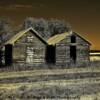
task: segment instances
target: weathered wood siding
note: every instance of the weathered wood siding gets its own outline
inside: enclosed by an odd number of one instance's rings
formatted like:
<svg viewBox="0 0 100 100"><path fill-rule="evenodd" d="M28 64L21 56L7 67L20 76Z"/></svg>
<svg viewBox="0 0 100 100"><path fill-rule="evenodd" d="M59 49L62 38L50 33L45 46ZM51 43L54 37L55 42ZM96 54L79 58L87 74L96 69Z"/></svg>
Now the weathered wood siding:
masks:
<svg viewBox="0 0 100 100"><path fill-rule="evenodd" d="M70 63L70 46L69 45L70 39L71 38L67 37L65 39L56 44L56 65L59 66L66 66L66 64Z"/></svg>
<svg viewBox="0 0 100 100"><path fill-rule="evenodd" d="M45 57L46 55L46 46L48 45L46 45L36 37L33 33L29 32L25 34L24 35L24 36L18 40L16 42L13 49L13 58L15 63L22 62L20 63L24 63L30 65L35 65L37 66L42 64L44 64L42 65L47 64L46 61ZM89 62L89 55L90 45L83 39L79 36L75 34L76 38L76 43L71 43L71 35L67 36L66 37L66 38L59 42L60 43L55 44L56 48L56 66L67 66L67 65L72 63L72 61L70 55L70 46L76 46L76 63L79 64L85 63ZM31 40L28 40L29 39Z"/></svg>
<svg viewBox="0 0 100 100"><path fill-rule="evenodd" d="M70 61L72 61L70 57L70 46L76 46L76 64L80 64L87 63L90 61L89 54L90 49L90 45L80 37L78 35L74 35L76 36L76 43L71 43L71 36L72 35L68 36L63 40L56 44L56 65L61 66L66 66L67 64L71 64L72 62Z"/></svg>
<svg viewBox="0 0 100 100"><path fill-rule="evenodd" d="M89 54L90 50L90 45L85 41L81 38L77 36L76 35L77 45L77 63L81 64L82 63L88 63L90 60Z"/></svg>
<svg viewBox="0 0 100 100"><path fill-rule="evenodd" d="M45 44L36 37L33 33L29 32L28 31L25 35L24 33L24 36L18 40L16 42L13 49L13 56L14 62L15 62L19 63L17 62L25 63L29 65L31 64L34 65L44 64L45 62L45 58L44 60L45 56ZM30 62L29 63L27 59L28 56L32 57L33 60ZM32 37L32 38L29 42L28 37Z"/></svg>

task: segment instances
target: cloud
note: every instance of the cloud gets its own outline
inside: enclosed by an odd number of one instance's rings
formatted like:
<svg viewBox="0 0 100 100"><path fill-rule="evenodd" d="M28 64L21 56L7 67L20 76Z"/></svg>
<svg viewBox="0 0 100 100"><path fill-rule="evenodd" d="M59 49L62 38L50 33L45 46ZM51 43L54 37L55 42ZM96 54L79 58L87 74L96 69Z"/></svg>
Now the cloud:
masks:
<svg viewBox="0 0 100 100"><path fill-rule="evenodd" d="M9 5L8 8L32 8L34 6L30 5Z"/></svg>
<svg viewBox="0 0 100 100"><path fill-rule="evenodd" d="M12 10L25 9L32 9L34 7L31 5L7 5L5 6L0 6L0 9L5 10Z"/></svg>
<svg viewBox="0 0 100 100"><path fill-rule="evenodd" d="M6 5L4 6L0 5L0 9L12 10L21 9L27 8L28 9L37 8L41 8L46 6L43 4L39 4L35 3L33 4L26 5L22 4L16 4Z"/></svg>

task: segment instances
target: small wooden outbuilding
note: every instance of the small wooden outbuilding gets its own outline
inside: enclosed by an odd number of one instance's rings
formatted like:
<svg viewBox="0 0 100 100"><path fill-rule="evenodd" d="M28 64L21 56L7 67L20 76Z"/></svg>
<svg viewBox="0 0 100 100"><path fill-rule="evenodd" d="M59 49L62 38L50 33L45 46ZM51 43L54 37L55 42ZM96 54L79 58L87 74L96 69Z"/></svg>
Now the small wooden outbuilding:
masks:
<svg viewBox="0 0 100 100"><path fill-rule="evenodd" d="M47 41L40 36L38 32L36 32L33 28L29 28L20 32L15 35L9 40L5 43L5 50L4 48L5 56L5 63L9 65L13 63L21 63L30 65L35 66L45 65L52 64L58 66L67 66L67 65L72 63L79 64L88 63L90 60L89 56L90 50L90 46L91 44L85 39L77 33L73 32L69 33L68 32L60 34L55 35L48 39Z"/></svg>
<svg viewBox="0 0 100 100"><path fill-rule="evenodd" d="M9 55L12 59L12 62L15 63L22 63L30 65L37 65L44 64L45 62L45 50L47 43L33 28L29 28L27 29L22 31L18 33L14 36L8 41L5 44L5 51L10 52L10 50L7 51L6 48L7 50L7 46L8 44L8 48L12 49L11 52L12 50L12 57L11 54ZM5 58L7 59L8 57L6 56ZM11 47L10 45L12 45L12 48Z"/></svg>
<svg viewBox="0 0 100 100"><path fill-rule="evenodd" d="M49 45L55 46L54 47L56 52L55 53L55 60L56 58L55 62L58 67L58 65L62 66L66 66L67 64L71 64L73 63L78 64L80 65L84 63L88 63L90 60L90 56L89 58L90 52L90 46L91 44L85 39L77 33L73 32L69 33L64 33L56 35L52 37L47 41Z"/></svg>

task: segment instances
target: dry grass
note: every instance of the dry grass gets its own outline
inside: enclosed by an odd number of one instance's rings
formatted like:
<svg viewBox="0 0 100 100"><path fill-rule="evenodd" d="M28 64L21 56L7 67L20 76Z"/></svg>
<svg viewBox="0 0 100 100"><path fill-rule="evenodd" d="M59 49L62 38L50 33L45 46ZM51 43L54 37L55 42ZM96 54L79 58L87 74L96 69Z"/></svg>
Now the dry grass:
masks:
<svg viewBox="0 0 100 100"><path fill-rule="evenodd" d="M33 87L37 87L48 86L62 86L75 85L89 84L93 84L100 83L100 77L97 78L90 78L80 79L76 79L62 80L52 80L48 81L34 82L29 82L31 83L27 82L15 83L11 83L7 84L7 83L0 84L0 88L10 88L8 89L12 88L11 89L15 87L15 88L23 86L23 85L31 87L29 86Z"/></svg>
<svg viewBox="0 0 100 100"><path fill-rule="evenodd" d="M37 100L44 98L67 98L67 100L74 100L72 99L81 100L92 100L93 97L93 100L99 100L100 92L100 74L99 76L100 70L100 62L95 63L91 63L89 67L81 68L77 68L73 67L65 69L48 69L30 70L24 70L20 71L12 70L7 72L7 70L3 72L0 73L0 82L3 80L3 83L0 83L0 95L0 100L21 100L35 100L32 98L35 98ZM61 78L63 77L60 77L65 75L70 75L65 78ZM74 76L72 76L77 74L81 76L80 77ZM38 80L37 77L42 79L40 79ZM13 81L11 80L15 79L15 81ZM93 78L92 76L93 74L94 76ZM8 83L5 81L9 81ZM96 67L94 66L95 64L96 66ZM84 73L85 75L85 76L83 75ZM24 79L25 77L26 79L26 80ZM90 75L88 74L91 73ZM35 81L32 80L37 80ZM57 76L57 80L56 78ZM19 82L18 80L19 78ZM90 76L91 75L91 78ZM40 76L42 77L39 77ZM71 78L68 78L69 77Z"/></svg>
<svg viewBox="0 0 100 100"><path fill-rule="evenodd" d="M60 75L65 74L78 73L89 73L93 72L91 73L100 72L100 68L95 67L97 68L93 68L87 67L89 68L79 68L65 69L53 69L49 70L51 69L37 70L23 71L19 71L15 72L17 71L9 72L4 72L0 73L0 79L3 78L7 78L20 77L31 76L44 75Z"/></svg>
<svg viewBox="0 0 100 100"><path fill-rule="evenodd" d="M6 84L7 83L1 84L0 85L0 89L6 89L4 88L8 89L12 89L20 87L24 85L24 86L33 87L39 87L52 86L61 86L59 87L63 86L61 87L65 86L66 88L66 86L75 85L90 84L97 84L98 83L99 85L100 81L100 78L87 78L83 79L77 79L63 80L51 80L47 81L35 82L29 82L31 83L27 82L16 83L12 83Z"/></svg>

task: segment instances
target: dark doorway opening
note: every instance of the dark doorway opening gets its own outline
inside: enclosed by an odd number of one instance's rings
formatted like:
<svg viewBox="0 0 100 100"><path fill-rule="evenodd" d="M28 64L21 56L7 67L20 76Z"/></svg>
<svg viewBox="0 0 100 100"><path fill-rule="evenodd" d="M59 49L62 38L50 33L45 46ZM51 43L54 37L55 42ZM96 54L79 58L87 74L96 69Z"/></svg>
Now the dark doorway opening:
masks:
<svg viewBox="0 0 100 100"><path fill-rule="evenodd" d="M3 52L4 51L0 50L0 66L1 68L3 57Z"/></svg>
<svg viewBox="0 0 100 100"><path fill-rule="evenodd" d="M76 43L76 37L77 36L73 35L71 37L71 43Z"/></svg>
<svg viewBox="0 0 100 100"><path fill-rule="evenodd" d="M76 61L76 46L70 46L70 59L73 60L71 61L75 63Z"/></svg>
<svg viewBox="0 0 100 100"><path fill-rule="evenodd" d="M51 64L55 64L56 60L56 55L55 46L49 45L48 45L46 49L46 63Z"/></svg>
<svg viewBox="0 0 100 100"><path fill-rule="evenodd" d="M12 64L12 57L13 59L12 54L12 45L11 44L7 44L6 46L5 44L5 65L8 66Z"/></svg>

